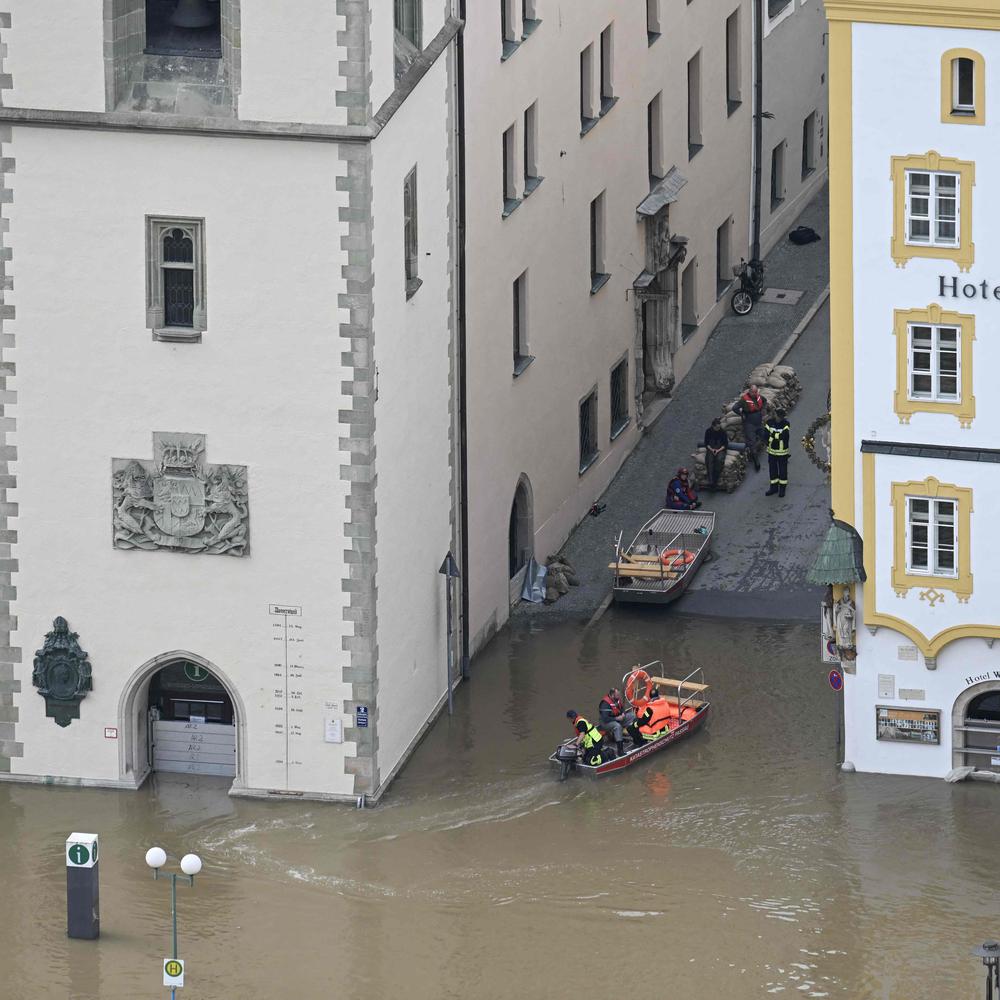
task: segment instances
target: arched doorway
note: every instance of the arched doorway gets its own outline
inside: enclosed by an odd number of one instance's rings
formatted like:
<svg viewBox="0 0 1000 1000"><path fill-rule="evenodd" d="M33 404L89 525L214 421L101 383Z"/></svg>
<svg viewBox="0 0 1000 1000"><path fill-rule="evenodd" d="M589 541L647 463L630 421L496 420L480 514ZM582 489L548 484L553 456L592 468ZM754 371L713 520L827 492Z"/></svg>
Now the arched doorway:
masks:
<svg viewBox="0 0 1000 1000"><path fill-rule="evenodd" d="M1000 772L1000 686L988 683L975 685L962 694L956 702L953 714L954 737L953 746L953 767L971 766L980 771Z"/></svg>
<svg viewBox="0 0 1000 1000"><path fill-rule="evenodd" d="M244 750L243 745L244 711L231 682L210 662L192 653L178 651L154 658L136 672L122 697L121 716L123 739L121 747L122 777L138 786L151 771L235 778L233 786L242 784Z"/></svg>
<svg viewBox="0 0 1000 1000"><path fill-rule="evenodd" d="M528 561L533 554L534 541L533 534L533 503L530 483L527 477L522 474L516 489L510 512L508 536L509 577L511 581L511 600L517 600Z"/></svg>

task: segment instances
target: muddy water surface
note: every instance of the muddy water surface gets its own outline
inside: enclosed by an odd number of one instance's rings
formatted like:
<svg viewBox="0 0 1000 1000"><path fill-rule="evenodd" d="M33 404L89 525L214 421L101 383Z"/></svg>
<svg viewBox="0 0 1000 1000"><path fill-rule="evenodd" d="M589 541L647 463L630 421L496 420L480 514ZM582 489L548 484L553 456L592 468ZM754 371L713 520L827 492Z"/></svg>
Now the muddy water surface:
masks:
<svg viewBox="0 0 1000 1000"><path fill-rule="evenodd" d="M174 852L198 851L206 865L194 889L179 887L180 953L188 962L184 998L569 997L581 982L645 996L975 997L981 980L969 947L1000 932L995 880L999 792L992 786L840 774L836 769L836 696L827 688L813 627L768 627L611 611L588 632L571 625L501 636L474 665L474 679L457 694L454 719L441 718L379 807L363 811L301 802L261 803L229 799L215 779L155 778L138 794L0 785L0 996L7 1000L163 997L159 965L169 946L169 889L149 876L142 855L155 842ZM593 713L602 690L635 660L666 659L674 677L702 664L713 684L713 715L706 730L631 771L602 782L556 781L545 758L564 731L566 708ZM74 829L100 832L102 936L98 944L66 940L62 841ZM664 976L664 989L649 989L653 976Z"/></svg>

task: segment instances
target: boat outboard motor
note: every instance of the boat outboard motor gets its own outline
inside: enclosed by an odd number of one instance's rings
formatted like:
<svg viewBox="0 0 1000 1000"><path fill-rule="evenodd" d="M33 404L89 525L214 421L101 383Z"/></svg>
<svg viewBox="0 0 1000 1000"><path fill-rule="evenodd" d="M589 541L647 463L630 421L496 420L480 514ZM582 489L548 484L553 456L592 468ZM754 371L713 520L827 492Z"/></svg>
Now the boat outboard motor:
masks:
<svg viewBox="0 0 1000 1000"><path fill-rule="evenodd" d="M556 756L561 765L560 772L560 781L566 780L571 771L574 770L578 757L577 746L570 744L562 744L556 752Z"/></svg>

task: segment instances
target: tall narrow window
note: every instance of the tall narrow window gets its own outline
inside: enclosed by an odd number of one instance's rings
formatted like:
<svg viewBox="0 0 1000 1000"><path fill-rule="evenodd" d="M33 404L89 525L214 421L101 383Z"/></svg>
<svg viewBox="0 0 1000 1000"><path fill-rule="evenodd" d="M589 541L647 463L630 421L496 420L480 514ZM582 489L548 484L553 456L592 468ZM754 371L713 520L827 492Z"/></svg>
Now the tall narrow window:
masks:
<svg viewBox="0 0 1000 1000"><path fill-rule="evenodd" d="M687 126L689 153L689 159L693 158L702 148L701 87L700 51L688 62L687 73Z"/></svg>
<svg viewBox="0 0 1000 1000"><path fill-rule="evenodd" d="M934 499L923 497L907 497L907 571L911 573L952 577L957 576L956 501Z"/></svg>
<svg viewBox="0 0 1000 1000"><path fill-rule="evenodd" d="M960 400L960 331L957 327L936 325L910 324L908 328L909 338L909 399L948 402Z"/></svg>
<svg viewBox="0 0 1000 1000"><path fill-rule="evenodd" d="M774 211L784 201L784 154L785 144L783 140L773 148L771 159L771 187L770 200L771 210Z"/></svg>
<svg viewBox="0 0 1000 1000"><path fill-rule="evenodd" d="M594 98L594 57L593 44L586 47L581 53L580 60L580 102L581 134L585 133L596 124L598 116Z"/></svg>
<svg viewBox="0 0 1000 1000"><path fill-rule="evenodd" d="M504 217L509 216L520 203L517 195L516 160L516 128L513 124L502 135L502 169L503 199L502 212Z"/></svg>
<svg viewBox="0 0 1000 1000"><path fill-rule="evenodd" d="M685 267L681 276L681 307L682 339L686 341L696 330L699 322L697 296L697 258L691 258Z"/></svg>
<svg viewBox="0 0 1000 1000"><path fill-rule="evenodd" d="M613 25L609 25L602 31L600 41L601 101L600 114L604 114L610 109L614 102L613 73Z"/></svg>
<svg viewBox="0 0 1000 1000"><path fill-rule="evenodd" d="M662 121L662 94L658 93L648 105L647 110L647 162L649 178L651 186L664 175L663 162Z"/></svg>
<svg viewBox="0 0 1000 1000"><path fill-rule="evenodd" d="M660 8L661 0L646 0L647 43L650 45L660 37L661 31Z"/></svg>
<svg viewBox="0 0 1000 1000"><path fill-rule="evenodd" d="M953 76L952 81L953 113L971 115L975 113L976 104L974 80L974 61L969 58L962 57L952 60L952 66Z"/></svg>
<svg viewBox="0 0 1000 1000"><path fill-rule="evenodd" d="M628 380L628 358L626 357L612 368L610 379L611 425L610 436L613 441L629 423L629 404L627 384Z"/></svg>
<svg viewBox="0 0 1000 1000"><path fill-rule="evenodd" d="M907 171L907 243L951 247L958 245L959 221L959 195L960 175L955 173L923 171Z"/></svg>
<svg viewBox="0 0 1000 1000"><path fill-rule="evenodd" d="M394 29L415 48L419 51L422 47L421 41L422 27L422 0L394 0Z"/></svg>
<svg viewBox="0 0 1000 1000"><path fill-rule="evenodd" d="M716 263L717 281L717 297L721 297L730 285L733 279L730 244L730 235L733 221L731 216L717 229Z"/></svg>
<svg viewBox="0 0 1000 1000"><path fill-rule="evenodd" d="M515 0L500 0L502 59L506 59L516 50L520 43L517 34L515 20Z"/></svg>
<svg viewBox="0 0 1000 1000"><path fill-rule="evenodd" d="M591 294L595 293L609 280L610 275L605 272L605 217L605 193L603 192L590 203L590 250Z"/></svg>
<svg viewBox="0 0 1000 1000"><path fill-rule="evenodd" d="M941 120L946 123L974 125L984 125L986 118L986 72L985 59L980 53L970 49L962 48L948 50L941 56Z"/></svg>
<svg viewBox="0 0 1000 1000"><path fill-rule="evenodd" d="M415 166L405 178L403 192L404 244L404 265L406 298L412 297L422 284L418 271L418 213L417 190L417 170Z"/></svg>
<svg viewBox="0 0 1000 1000"><path fill-rule="evenodd" d="M522 26L522 35L525 37L531 33L538 24L536 9L536 0L521 0Z"/></svg>
<svg viewBox="0 0 1000 1000"><path fill-rule="evenodd" d="M524 150L523 162L524 174L524 197L530 195L542 180L540 173L538 161L538 106L536 101L524 111L524 132L523 136Z"/></svg>
<svg viewBox="0 0 1000 1000"><path fill-rule="evenodd" d="M598 455L597 422L597 390L596 387L579 405L579 471L582 475L594 462Z"/></svg>
<svg viewBox="0 0 1000 1000"><path fill-rule="evenodd" d="M815 171L815 148L816 112L812 112L804 119L802 135L802 152L801 175L803 180Z"/></svg>
<svg viewBox="0 0 1000 1000"><path fill-rule="evenodd" d="M206 329L205 271L204 262L204 220L146 217L147 263L147 325L152 331L155 339L173 341L199 341L201 333Z"/></svg>
<svg viewBox="0 0 1000 1000"><path fill-rule="evenodd" d="M732 115L741 103L741 72L740 31L740 10L739 8L726 19L726 77L727 99L727 114Z"/></svg>
<svg viewBox="0 0 1000 1000"><path fill-rule="evenodd" d="M533 359L528 350L527 333L527 270L513 282L512 289L513 368L514 376L519 376Z"/></svg>

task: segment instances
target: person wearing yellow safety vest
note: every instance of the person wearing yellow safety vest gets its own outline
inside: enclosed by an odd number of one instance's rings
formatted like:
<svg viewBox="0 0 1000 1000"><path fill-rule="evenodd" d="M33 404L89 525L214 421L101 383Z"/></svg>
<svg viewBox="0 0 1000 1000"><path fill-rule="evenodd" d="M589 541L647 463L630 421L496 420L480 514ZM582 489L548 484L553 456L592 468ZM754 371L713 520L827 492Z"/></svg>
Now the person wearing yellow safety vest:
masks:
<svg viewBox="0 0 1000 1000"><path fill-rule="evenodd" d="M786 411L778 408L772 417L768 418L764 425L770 478L770 485L765 495L770 496L777 493L779 497L785 497L788 481L788 464L790 452L790 426L786 418Z"/></svg>
<svg viewBox="0 0 1000 1000"><path fill-rule="evenodd" d="M566 713L578 735L574 742L582 751L582 763L592 766L599 766L603 761L604 740L602 733L587 720L572 709Z"/></svg>

